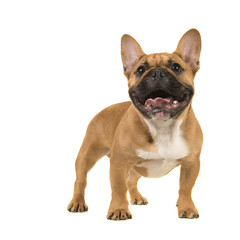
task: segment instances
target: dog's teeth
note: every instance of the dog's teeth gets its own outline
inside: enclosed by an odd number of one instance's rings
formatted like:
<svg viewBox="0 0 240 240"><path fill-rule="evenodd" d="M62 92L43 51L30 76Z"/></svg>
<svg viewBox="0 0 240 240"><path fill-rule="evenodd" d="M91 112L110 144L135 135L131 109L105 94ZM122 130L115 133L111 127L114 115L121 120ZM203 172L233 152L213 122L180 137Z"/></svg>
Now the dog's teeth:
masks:
<svg viewBox="0 0 240 240"><path fill-rule="evenodd" d="M175 99L173 102L174 105L177 105L178 103L177 99L176 101Z"/></svg>

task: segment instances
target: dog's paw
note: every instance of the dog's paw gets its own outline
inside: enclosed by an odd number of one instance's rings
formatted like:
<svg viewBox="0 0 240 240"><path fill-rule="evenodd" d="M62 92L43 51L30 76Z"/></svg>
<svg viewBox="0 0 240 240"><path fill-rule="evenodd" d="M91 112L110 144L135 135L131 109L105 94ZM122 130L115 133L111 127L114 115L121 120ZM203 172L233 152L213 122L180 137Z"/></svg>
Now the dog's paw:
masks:
<svg viewBox="0 0 240 240"><path fill-rule="evenodd" d="M67 209L68 209L69 212L84 212L88 211L88 207L84 201L76 201L72 200L69 204Z"/></svg>
<svg viewBox="0 0 240 240"><path fill-rule="evenodd" d="M178 214L179 218L188 218L190 219L199 218L199 214L197 210L189 208L187 209L183 209L179 211L178 210Z"/></svg>
<svg viewBox="0 0 240 240"><path fill-rule="evenodd" d="M107 216L107 219L112 220L121 220L132 219L132 215L129 210L121 209L117 209L113 211L110 211Z"/></svg>
<svg viewBox="0 0 240 240"><path fill-rule="evenodd" d="M131 200L131 204L134 205L147 205L148 204L148 200L145 198L141 196L135 196L137 197L133 197Z"/></svg>
<svg viewBox="0 0 240 240"><path fill-rule="evenodd" d="M190 203L184 202L180 203L180 202L179 200L177 204L178 210L178 217L181 218L186 218L190 219L199 218L199 213L195 206L194 205L192 201L188 202Z"/></svg>

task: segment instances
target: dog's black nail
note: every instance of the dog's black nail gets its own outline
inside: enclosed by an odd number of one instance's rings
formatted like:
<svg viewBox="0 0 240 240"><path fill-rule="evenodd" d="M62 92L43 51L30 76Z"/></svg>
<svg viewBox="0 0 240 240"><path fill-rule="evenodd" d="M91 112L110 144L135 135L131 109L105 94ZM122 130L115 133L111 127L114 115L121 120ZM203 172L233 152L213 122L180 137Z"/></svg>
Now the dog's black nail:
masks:
<svg viewBox="0 0 240 240"><path fill-rule="evenodd" d="M179 217L182 218L186 218L186 213L185 212Z"/></svg>
<svg viewBox="0 0 240 240"><path fill-rule="evenodd" d="M113 213L106 218L110 220L111 220L113 215Z"/></svg>

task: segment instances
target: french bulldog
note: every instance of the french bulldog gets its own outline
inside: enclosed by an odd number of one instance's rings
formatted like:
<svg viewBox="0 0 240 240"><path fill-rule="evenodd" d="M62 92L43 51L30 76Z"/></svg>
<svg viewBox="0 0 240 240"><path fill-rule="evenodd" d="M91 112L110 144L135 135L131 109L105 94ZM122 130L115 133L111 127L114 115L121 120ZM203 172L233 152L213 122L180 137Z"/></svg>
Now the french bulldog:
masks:
<svg viewBox="0 0 240 240"><path fill-rule="evenodd" d="M140 194L137 187L138 180L141 176L152 178L162 177L180 164L180 180L179 197L177 201L178 213L179 218L199 218L199 213L192 200L191 193L199 172L200 164L200 155L203 139L202 131L192 109L192 101L194 93L194 77L200 66L201 36L197 29L192 29L183 34L174 53L161 53L146 55L135 39L128 35L123 35L121 41L121 51L124 73L128 80L128 88L131 101L115 104L103 110L94 117L87 128L86 134L76 160L76 178L73 197L68 206L69 212L83 212L89 210L84 196L87 174L99 159L106 155L110 158L110 177L112 197L106 219L117 220L131 219L132 215L129 209L129 202L127 196L128 190L131 204L144 205L148 203L147 199Z"/></svg>

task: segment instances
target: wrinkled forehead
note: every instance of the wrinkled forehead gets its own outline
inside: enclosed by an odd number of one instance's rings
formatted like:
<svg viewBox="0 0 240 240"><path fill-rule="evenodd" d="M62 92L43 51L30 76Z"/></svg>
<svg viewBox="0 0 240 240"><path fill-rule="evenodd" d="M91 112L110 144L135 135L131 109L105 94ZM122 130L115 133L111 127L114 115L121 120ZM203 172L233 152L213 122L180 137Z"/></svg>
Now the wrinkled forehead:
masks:
<svg viewBox="0 0 240 240"><path fill-rule="evenodd" d="M150 67L160 67L164 66L169 65L170 62L181 62L181 60L179 56L175 54L161 53L155 53L157 54L152 54L143 56L139 63L140 64L146 64Z"/></svg>

